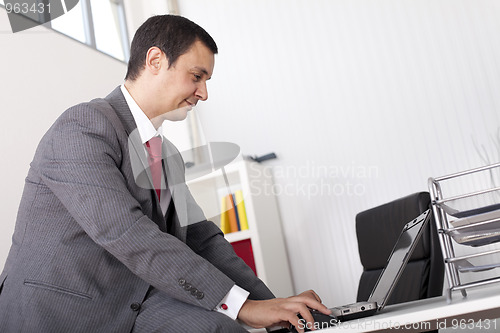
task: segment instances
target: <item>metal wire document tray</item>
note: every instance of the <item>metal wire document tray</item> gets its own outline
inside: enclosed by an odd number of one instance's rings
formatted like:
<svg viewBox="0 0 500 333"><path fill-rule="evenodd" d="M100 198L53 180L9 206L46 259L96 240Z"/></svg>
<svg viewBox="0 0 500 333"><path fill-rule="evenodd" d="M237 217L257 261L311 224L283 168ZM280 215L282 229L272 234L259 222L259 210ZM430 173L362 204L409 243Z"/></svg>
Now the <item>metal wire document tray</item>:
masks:
<svg viewBox="0 0 500 333"><path fill-rule="evenodd" d="M451 301L453 291L460 291L465 298L467 294L465 289L500 282L500 274L487 277L475 278L468 275L469 282L462 282L464 274L482 272L500 267L500 260L494 257L500 253L500 246L494 243L500 242L500 163L483 167L435 178L429 178L428 184L432 202L432 206L445 266L445 270L448 284L447 299ZM456 255L457 246L466 254Z"/></svg>

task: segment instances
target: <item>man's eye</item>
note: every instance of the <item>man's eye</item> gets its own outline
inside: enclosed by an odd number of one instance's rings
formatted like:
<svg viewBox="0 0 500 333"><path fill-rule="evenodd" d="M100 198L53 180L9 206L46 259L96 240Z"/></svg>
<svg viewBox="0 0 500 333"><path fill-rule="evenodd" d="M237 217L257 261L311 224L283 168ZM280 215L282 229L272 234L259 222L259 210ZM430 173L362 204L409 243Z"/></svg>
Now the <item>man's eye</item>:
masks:
<svg viewBox="0 0 500 333"><path fill-rule="evenodd" d="M194 74L193 75L195 79L195 81L197 81L201 80L202 77L200 76L202 75Z"/></svg>

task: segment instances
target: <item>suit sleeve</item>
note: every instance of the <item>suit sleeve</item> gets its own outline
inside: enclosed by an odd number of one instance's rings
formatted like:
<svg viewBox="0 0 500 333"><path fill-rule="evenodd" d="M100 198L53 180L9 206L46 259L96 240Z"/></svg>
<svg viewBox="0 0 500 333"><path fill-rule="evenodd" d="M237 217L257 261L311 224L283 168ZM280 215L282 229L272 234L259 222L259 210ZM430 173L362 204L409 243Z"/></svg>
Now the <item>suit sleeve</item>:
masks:
<svg viewBox="0 0 500 333"><path fill-rule="evenodd" d="M210 262L231 279L240 287L251 293L248 298L258 300L274 298L273 294L242 259L236 255L232 246L225 238L221 230L212 221L207 221L201 209L194 199L185 183L185 177L184 162L182 157L178 150L169 142L167 142L172 153L169 157L171 163L176 163L176 169L179 170L178 180L184 191L188 221L192 221L187 226L186 244L195 252Z"/></svg>
<svg viewBox="0 0 500 333"><path fill-rule="evenodd" d="M249 299L260 300L275 298L273 294L261 280L256 277L254 273L244 261L236 255L230 243L224 238L220 229L213 223L209 221L205 221L188 226L187 244L193 248L196 252L208 260L235 282L238 286L250 292Z"/></svg>
<svg viewBox="0 0 500 333"><path fill-rule="evenodd" d="M105 249L131 270L134 274L155 287L184 302L212 310L234 285L233 281L207 260L194 252L183 242L169 234L161 232L156 224L144 214L138 201L132 194L127 178L133 176L124 174L120 168L123 161L125 145L120 143L117 133L105 116L87 104L82 104L68 110L60 117L42 140L32 165L38 172L41 179L59 199L74 219L94 242ZM186 287L193 291L186 293Z"/></svg>

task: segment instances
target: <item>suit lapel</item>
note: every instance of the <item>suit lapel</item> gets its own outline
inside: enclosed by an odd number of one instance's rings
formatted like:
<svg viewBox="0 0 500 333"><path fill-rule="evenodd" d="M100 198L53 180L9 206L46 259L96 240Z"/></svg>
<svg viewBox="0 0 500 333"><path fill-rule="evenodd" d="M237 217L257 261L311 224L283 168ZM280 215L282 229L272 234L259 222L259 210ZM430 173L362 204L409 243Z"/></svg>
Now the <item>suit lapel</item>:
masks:
<svg viewBox="0 0 500 333"><path fill-rule="evenodd" d="M131 163L135 181L139 187L147 189L153 189L153 182L146 153L136 124L132 114L121 91L120 87L117 87L114 91L109 94L105 99L109 102L122 122L125 130L128 136L128 144Z"/></svg>
<svg viewBox="0 0 500 333"><path fill-rule="evenodd" d="M108 96L104 97L106 101L108 101L115 111L117 115L123 123L124 128L129 136L137 126L134 119L132 114L121 91L120 87L116 87Z"/></svg>
<svg viewBox="0 0 500 333"><path fill-rule="evenodd" d="M168 185L174 204L177 217L173 222L176 224L173 229L176 236L181 240L185 240L186 232L186 227L188 224L188 218L186 202L186 188L184 179L184 169L182 159L178 151L169 140L163 138L162 152L164 160L163 166L164 168L164 173L168 181Z"/></svg>
<svg viewBox="0 0 500 333"><path fill-rule="evenodd" d="M113 108L120 119L128 136L128 144L131 166L134 179L137 186L144 189L149 189L153 199L155 198L152 177L146 153L136 124L131 112L121 91L120 87L118 87L105 98ZM159 203L155 204L154 200L151 201L153 215L158 217L153 219L158 223L161 230L167 231L165 217L162 212Z"/></svg>
<svg viewBox="0 0 500 333"><path fill-rule="evenodd" d="M129 140L128 140L131 163L135 181L140 188L154 189L151 171L149 165L147 158L146 152L142 143L139 133L136 128L129 136Z"/></svg>

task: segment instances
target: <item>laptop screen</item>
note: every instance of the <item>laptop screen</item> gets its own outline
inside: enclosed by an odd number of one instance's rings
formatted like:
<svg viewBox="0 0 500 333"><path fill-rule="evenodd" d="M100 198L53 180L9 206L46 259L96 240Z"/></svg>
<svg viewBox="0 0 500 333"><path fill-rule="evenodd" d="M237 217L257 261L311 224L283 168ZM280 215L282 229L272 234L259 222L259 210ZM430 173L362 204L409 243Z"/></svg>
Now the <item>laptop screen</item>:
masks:
<svg viewBox="0 0 500 333"><path fill-rule="evenodd" d="M389 258L386 266L379 278L372 293L369 298L368 302L376 302L379 309L383 308L388 300L392 291L395 287L422 233L423 228L427 223L431 214L430 210L427 210L419 216L405 225L397 241Z"/></svg>

